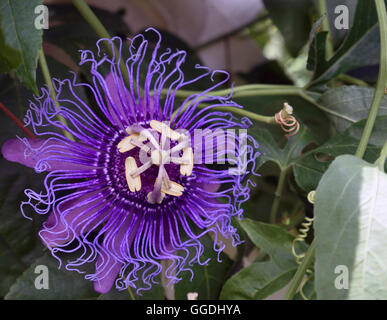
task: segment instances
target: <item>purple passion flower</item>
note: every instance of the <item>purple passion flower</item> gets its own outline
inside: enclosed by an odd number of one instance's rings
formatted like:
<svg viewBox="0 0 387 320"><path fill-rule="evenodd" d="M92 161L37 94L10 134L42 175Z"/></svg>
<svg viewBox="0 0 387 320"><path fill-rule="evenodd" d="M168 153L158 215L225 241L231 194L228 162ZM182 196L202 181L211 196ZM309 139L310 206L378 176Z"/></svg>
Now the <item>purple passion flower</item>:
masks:
<svg viewBox="0 0 387 320"><path fill-rule="evenodd" d="M214 249L219 255L225 246L219 236L233 239L233 246L241 242L230 219L235 216L242 218L241 204L249 198L251 182L247 176L254 171L254 163L258 155L256 142L244 132L252 124L245 118L238 120L229 112L215 111L217 107L241 107L230 98L211 95L210 91L228 82L229 74L221 71L212 72L207 68L196 65L198 76L186 80L181 68L186 56L186 51L160 50L161 36L155 29L147 29L157 34L157 44L152 44L141 34L130 40L127 51L129 57L125 60L121 55L124 46L119 38L102 39L97 42L98 56L89 50L82 50L80 65L89 64L91 84L77 82L75 74L73 80L53 80L58 109L46 88L41 89L42 95L31 102L25 118L25 124L30 125L38 139L20 138L9 140L1 148L5 158L32 168L38 173L48 171L44 183L45 191L24 190L28 200L21 204L23 215L28 218L24 208L29 205L39 214L50 214L39 233L41 239L62 266L65 254L76 254L77 258L64 262L66 269L81 272L85 264L95 264L94 272L84 277L93 281L95 290L102 293L108 292L114 284L119 291L131 286L139 291L149 289L162 271L171 284L180 281L182 271L190 271L193 278L191 267L195 262L203 266L209 262L201 259L204 247L199 239L210 232L214 240ZM176 100L177 91L207 76L214 85L181 101ZM114 42L118 49L112 59L102 52L102 44L112 46ZM89 104L77 91L82 88L94 102ZM119 67L122 58L128 75L123 76ZM170 260L169 268L162 268L161 260ZM231 148L235 157L225 156ZM222 139L218 139L220 132L227 132ZM239 167L231 173L230 165ZM215 76L224 78L215 83Z"/></svg>

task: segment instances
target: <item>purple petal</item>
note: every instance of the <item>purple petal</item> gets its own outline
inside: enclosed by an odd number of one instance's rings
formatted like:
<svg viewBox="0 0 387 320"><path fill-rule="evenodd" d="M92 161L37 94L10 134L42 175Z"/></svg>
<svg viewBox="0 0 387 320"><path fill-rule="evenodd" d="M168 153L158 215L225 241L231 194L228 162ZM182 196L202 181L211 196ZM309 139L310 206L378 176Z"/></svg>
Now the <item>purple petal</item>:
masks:
<svg viewBox="0 0 387 320"><path fill-rule="evenodd" d="M203 189L206 191L213 193L216 193L219 189L221 185L221 184L218 180L214 180L216 181L213 181L213 183L207 183L203 185Z"/></svg>
<svg viewBox="0 0 387 320"><path fill-rule="evenodd" d="M40 139L26 139L26 140L32 149L38 149L46 143L46 147L52 151L44 152L31 153L25 142L20 139L12 139L8 140L3 144L2 149L2 153L5 159L9 161L16 162L24 165L28 167L34 168L39 160L55 155L52 147L59 145L60 143L56 141L52 141ZM91 168L87 166L66 161L47 160L48 168L47 166L47 171L62 170L86 170Z"/></svg>
<svg viewBox="0 0 387 320"><path fill-rule="evenodd" d="M96 265L96 273L99 279L94 281L94 290L98 292L103 294L109 292L112 287L119 272L123 264L114 259L112 256L104 252L101 252L97 260Z"/></svg>
<svg viewBox="0 0 387 320"><path fill-rule="evenodd" d="M48 218L39 234L45 245L52 248L53 247L59 246L73 240L74 236L79 236L81 232L86 233L102 221L102 215L91 217L99 211L103 205L99 200L90 200L91 196L87 195L88 196L81 196L67 201L63 201L60 206L60 214L56 209L51 213Z"/></svg>

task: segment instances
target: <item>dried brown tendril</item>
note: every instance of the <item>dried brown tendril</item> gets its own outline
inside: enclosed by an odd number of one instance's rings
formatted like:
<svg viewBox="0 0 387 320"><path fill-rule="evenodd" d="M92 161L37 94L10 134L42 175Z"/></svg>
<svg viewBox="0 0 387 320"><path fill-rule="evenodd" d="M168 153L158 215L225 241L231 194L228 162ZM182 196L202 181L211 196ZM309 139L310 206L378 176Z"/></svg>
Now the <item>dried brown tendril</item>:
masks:
<svg viewBox="0 0 387 320"><path fill-rule="evenodd" d="M280 125L282 130L288 133L284 136L287 138L294 135L299 131L300 125L296 118L293 115L292 117L293 109L289 104L285 102L284 104L284 108L282 109L277 113L276 113L274 117L276 122Z"/></svg>

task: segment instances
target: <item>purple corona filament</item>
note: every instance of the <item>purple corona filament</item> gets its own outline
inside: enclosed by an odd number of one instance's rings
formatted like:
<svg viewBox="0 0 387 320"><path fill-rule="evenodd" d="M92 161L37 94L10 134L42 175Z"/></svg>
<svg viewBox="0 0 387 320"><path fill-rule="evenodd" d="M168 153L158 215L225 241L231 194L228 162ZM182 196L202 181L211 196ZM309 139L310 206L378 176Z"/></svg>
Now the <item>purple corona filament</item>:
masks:
<svg viewBox="0 0 387 320"><path fill-rule="evenodd" d="M25 210L29 205L39 214L50 214L39 233L43 242L66 269L82 272L85 265L92 264L96 268L84 277L94 282L95 291L106 293L114 285L121 290L131 286L139 292L150 288L161 271L172 284L182 279L182 271L190 271L194 263L205 265L209 261L201 259L204 248L200 238L212 232L218 258L225 245L221 241L219 235L233 240L233 246L241 242L231 222L231 217L243 218L241 204L249 198L251 182L247 176L254 171L254 164L258 155L256 142L248 135L250 143L241 150L236 129L247 129L251 122L245 118L238 120L230 113L213 110L219 106L241 107L229 97L212 96L210 92L226 83L230 76L224 71L211 72L208 68L196 66L198 76L186 80L181 68L187 52L166 50L160 53L161 36L155 29L149 29L144 33L155 32L159 40L153 47L141 33L129 41L129 57L125 61L129 81L126 85L118 65L121 59L122 43L119 38L102 39L97 42L98 56L89 50L82 50L80 64L90 66L91 84L77 82L75 75L72 81L54 79L53 83L60 108L56 108L46 88L42 88L42 95L31 102L24 123L31 126L38 139L19 138L7 141L2 148L3 155L9 160L34 168L36 172L48 172L44 180L45 191L24 190L28 200L21 204L23 215L29 218ZM213 132L219 128L233 135L236 158L243 152L247 162L243 174L231 175L226 165L206 166L204 150L200 156L203 162L194 159L194 131L206 130ZM192 95L179 103L176 99L176 92L205 77L209 77L213 85L206 90ZM117 45L119 54L110 58L101 51L102 44ZM226 149L217 147L212 159L225 158ZM79 88L87 92L94 102L90 106L79 93ZM161 260L170 260L170 266L164 271ZM63 131L71 132L75 142L64 136ZM216 72L224 79L214 82ZM198 103L205 103L208 107L198 109ZM62 258L71 253L73 260ZM141 81L144 93L138 89ZM57 116L62 116L66 121L60 121ZM171 118L176 109L176 116Z"/></svg>

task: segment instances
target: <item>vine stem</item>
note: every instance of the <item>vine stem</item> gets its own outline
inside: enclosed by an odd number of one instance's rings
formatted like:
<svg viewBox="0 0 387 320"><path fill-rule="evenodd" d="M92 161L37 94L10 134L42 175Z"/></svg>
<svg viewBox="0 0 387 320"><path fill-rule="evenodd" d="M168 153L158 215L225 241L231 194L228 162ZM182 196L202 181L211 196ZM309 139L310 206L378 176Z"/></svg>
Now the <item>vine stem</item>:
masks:
<svg viewBox="0 0 387 320"><path fill-rule="evenodd" d="M56 108L59 110L60 106L56 98L55 91L53 86L51 77L50 73L44 53L43 48L39 51L39 61L42 73L45 80L45 82L49 88L50 96L54 103ZM73 135L69 132L63 129L62 131L63 131L64 136L73 141L75 141ZM67 128L67 122L65 118L61 115L58 114L57 117Z"/></svg>
<svg viewBox="0 0 387 320"><path fill-rule="evenodd" d="M298 96L319 109L334 116L345 120L352 123L357 122L346 116L340 114L321 105L308 95L308 94L304 89L296 87L292 85L282 85L260 84L252 84L250 85L244 85L229 89L213 91L207 96L224 96L233 93L233 98L252 97L274 95L289 95ZM274 124L273 117L264 116L251 112L245 111L246 115L257 121L267 123ZM195 91L181 90L176 91L176 97L181 98L186 98L199 92ZM227 107L229 110L239 114L242 109ZM164 89L160 92L165 95L168 93L168 89ZM178 111L178 108L172 115L171 120L175 117ZM187 105L183 107L182 112L189 106Z"/></svg>
<svg viewBox="0 0 387 320"><path fill-rule="evenodd" d="M0 102L0 108L15 124L22 129L25 134L29 137L33 139L35 139L36 138L34 134L27 128L26 128L20 120L8 109Z"/></svg>
<svg viewBox="0 0 387 320"><path fill-rule="evenodd" d="M130 286L128 286L128 292L132 300L135 301L136 299Z"/></svg>
<svg viewBox="0 0 387 320"><path fill-rule="evenodd" d="M314 260L315 248L316 245L314 239L313 241L310 245L308 250L305 256L297 270L286 292L284 299L287 300L292 300L297 291L298 288L309 266L313 261Z"/></svg>
<svg viewBox="0 0 387 320"><path fill-rule="evenodd" d="M355 85L360 86L369 87L367 88L371 87L368 83L360 79L350 76L346 74L341 74L337 76L337 79L344 82Z"/></svg>
<svg viewBox="0 0 387 320"><path fill-rule="evenodd" d="M381 151L380 156L375 163L376 163L381 171L384 172L384 166L387 156L387 140L383 147Z"/></svg>
<svg viewBox="0 0 387 320"><path fill-rule="evenodd" d="M87 3L83 0L72 0L73 4L77 9L86 21L92 28L100 38L106 38L110 40L111 36L98 18L91 9ZM130 83L126 66L124 60L120 59L119 63L119 67L124 81L128 88ZM113 43L111 47L107 42L103 42L110 55L113 55L113 49L116 57L119 56L118 50ZM141 87L138 87L141 95L143 94ZM133 86L135 86L134 80L132 79Z"/></svg>
<svg viewBox="0 0 387 320"><path fill-rule="evenodd" d="M383 97L387 79L387 21L386 8L384 2L385 1L375 0L376 8L379 22L380 34L380 40L381 44L380 49L380 64L378 78L375 92L369 114L356 154L357 157L362 158L363 156L371 134L382 98ZM292 300L304 276L307 269L314 259L316 245L314 239L310 245L308 250L303 260L290 283L285 295L285 299ZM382 153L386 150L383 147Z"/></svg>
<svg viewBox="0 0 387 320"><path fill-rule="evenodd" d="M381 102L384 95L387 82L387 20L386 9L384 1L375 0L375 4L376 6L379 23L380 33L380 58L379 71L378 78L375 91L370 109L366 123L355 155L360 158L363 157L371 135Z"/></svg>
<svg viewBox="0 0 387 320"><path fill-rule="evenodd" d="M84 0L72 0L73 4L91 27L92 27L99 37L104 38L110 38L110 36L107 30L106 29L96 16L88 5ZM107 49L111 51L111 47L107 48Z"/></svg>
<svg viewBox="0 0 387 320"><path fill-rule="evenodd" d="M270 217L270 223L274 224L276 220L277 213L279 206L282 194L285 184L286 177L288 169L281 169L278 183L274 195L275 197L271 208Z"/></svg>
<svg viewBox="0 0 387 320"><path fill-rule="evenodd" d="M215 107L211 110L215 110L227 112L229 111L233 112L242 116L245 116L253 120L264 123L271 124L276 124L274 116L265 116L239 108L233 107ZM176 109L171 116L170 122L171 121L172 122L175 118L179 110L180 109ZM186 103L183 107L179 114L181 114L188 108L189 104L190 103ZM211 105L205 104L199 104L197 106L200 110Z"/></svg>

